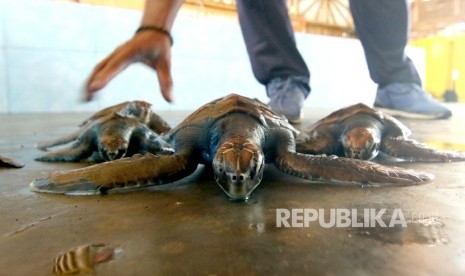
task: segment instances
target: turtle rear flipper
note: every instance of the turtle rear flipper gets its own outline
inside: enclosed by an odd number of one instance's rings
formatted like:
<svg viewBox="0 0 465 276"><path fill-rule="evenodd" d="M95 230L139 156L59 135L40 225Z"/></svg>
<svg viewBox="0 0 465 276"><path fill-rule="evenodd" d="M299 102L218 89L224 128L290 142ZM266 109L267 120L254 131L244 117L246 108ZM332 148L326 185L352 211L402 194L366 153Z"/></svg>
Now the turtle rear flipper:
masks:
<svg viewBox="0 0 465 276"><path fill-rule="evenodd" d="M196 169L197 163L189 161L189 155L176 155L156 156L150 153L143 155L136 155L132 157L120 159L91 166L84 168L67 171L60 171L52 173L47 178L34 180L30 185L32 191L37 192L61 194L82 195L97 194L112 189L122 188L122 189L143 187L173 182L189 175Z"/></svg>
<svg viewBox="0 0 465 276"><path fill-rule="evenodd" d="M171 128L171 127L162 117L157 114L153 112L150 115L149 121L147 126L158 134L160 134L168 132Z"/></svg>
<svg viewBox="0 0 465 276"><path fill-rule="evenodd" d="M406 139L401 136L397 137L385 137L382 142L381 147L381 151L391 156L405 160L410 161L438 162L450 162L465 161L465 153L461 152L452 152L439 150L435 148L431 147L411 139Z"/></svg>
<svg viewBox="0 0 465 276"><path fill-rule="evenodd" d="M297 137L296 142L296 151L300 153L311 154L326 154L330 155L335 154L339 154L339 143L335 136L336 135L310 135L302 131Z"/></svg>
<svg viewBox="0 0 465 276"><path fill-rule="evenodd" d="M20 168L24 167L24 164L21 164L13 160L13 159L2 156L0 156L0 167L13 168Z"/></svg>
<svg viewBox="0 0 465 276"><path fill-rule="evenodd" d="M282 171L288 174L302 178L318 181L327 181L335 183L362 184L377 184L412 185L424 183L432 180L434 176L425 172L422 172L393 167L388 167L367 161L363 161L349 158L342 158L334 156L318 156L290 152L277 158L275 164Z"/></svg>

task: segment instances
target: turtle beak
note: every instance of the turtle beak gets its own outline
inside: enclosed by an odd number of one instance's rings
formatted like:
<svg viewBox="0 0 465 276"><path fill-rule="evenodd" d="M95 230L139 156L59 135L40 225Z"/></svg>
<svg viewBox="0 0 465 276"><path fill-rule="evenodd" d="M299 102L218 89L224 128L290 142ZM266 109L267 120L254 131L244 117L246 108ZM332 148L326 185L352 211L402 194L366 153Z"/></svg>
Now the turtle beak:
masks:
<svg viewBox="0 0 465 276"><path fill-rule="evenodd" d="M110 161L122 158L126 155L126 149L119 149L112 151L102 148L101 147L100 154L101 156L104 160L109 161Z"/></svg>
<svg viewBox="0 0 465 276"><path fill-rule="evenodd" d="M128 145L127 141L126 141L122 139L110 137L103 137L99 142L98 149L99 147L99 153L102 158L107 161L110 161L118 159L125 157L125 156L127 152Z"/></svg>
<svg viewBox="0 0 465 276"><path fill-rule="evenodd" d="M262 151L255 145L248 141L236 142L225 142L218 149L213 161L213 167L215 176L215 180L230 199L235 200L246 200L252 192L260 183L262 178L264 166L264 157Z"/></svg>

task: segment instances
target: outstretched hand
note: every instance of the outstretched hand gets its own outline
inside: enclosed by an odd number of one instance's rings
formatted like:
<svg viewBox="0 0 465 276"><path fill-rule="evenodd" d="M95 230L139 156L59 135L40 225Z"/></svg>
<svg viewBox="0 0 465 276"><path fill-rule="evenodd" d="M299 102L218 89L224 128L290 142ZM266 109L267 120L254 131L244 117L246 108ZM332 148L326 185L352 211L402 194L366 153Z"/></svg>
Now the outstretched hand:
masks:
<svg viewBox="0 0 465 276"><path fill-rule="evenodd" d="M162 95L167 102L172 102L172 79L170 70L171 66L171 46L169 38L165 34L154 32L140 32L131 39L117 48L107 57L98 64L96 66L88 79L86 84L85 99L88 101L92 100L93 94L107 85L111 80L132 63L141 62L147 65L156 71Z"/></svg>

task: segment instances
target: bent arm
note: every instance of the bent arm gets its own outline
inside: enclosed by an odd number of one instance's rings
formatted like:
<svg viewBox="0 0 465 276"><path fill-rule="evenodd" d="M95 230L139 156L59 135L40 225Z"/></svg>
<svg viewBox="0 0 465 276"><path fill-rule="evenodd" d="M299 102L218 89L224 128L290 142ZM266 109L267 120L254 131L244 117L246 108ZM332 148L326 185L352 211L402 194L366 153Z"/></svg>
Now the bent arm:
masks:
<svg viewBox="0 0 465 276"><path fill-rule="evenodd" d="M162 31L142 31L117 48L108 56L99 63L95 67L88 79L86 85L85 98L88 102L93 98L93 94L101 89L123 70L131 64L135 62L142 62L156 71L162 95L168 102L172 102L172 79L170 70L171 66L171 43L170 38ZM145 26L152 26L170 31L178 11L183 1L179 0L146 0L146 5L141 24Z"/></svg>

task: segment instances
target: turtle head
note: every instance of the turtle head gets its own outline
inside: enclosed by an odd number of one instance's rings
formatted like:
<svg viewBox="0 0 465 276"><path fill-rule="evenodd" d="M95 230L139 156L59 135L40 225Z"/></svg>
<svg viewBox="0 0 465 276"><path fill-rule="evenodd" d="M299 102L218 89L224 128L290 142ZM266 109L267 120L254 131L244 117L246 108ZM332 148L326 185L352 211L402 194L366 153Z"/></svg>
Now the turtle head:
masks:
<svg viewBox="0 0 465 276"><path fill-rule="evenodd" d="M239 138L234 138L226 141L220 145L213 160L213 167L216 181L225 193L233 200L246 200L254 189L258 186L262 179L264 166L264 155L260 148L249 139Z"/></svg>
<svg viewBox="0 0 465 276"><path fill-rule="evenodd" d="M362 127L356 127L347 131L342 137L342 142L345 156L349 158L359 159L366 160L370 160L377 156L379 151L380 140L379 132L372 128Z"/></svg>
<svg viewBox="0 0 465 276"><path fill-rule="evenodd" d="M104 160L109 161L118 159L122 158L126 155L128 147L128 141L122 137L114 136L102 136L99 140L98 146L100 155Z"/></svg>
<svg viewBox="0 0 465 276"><path fill-rule="evenodd" d="M146 102L142 101L133 101L126 105L123 109L118 112L118 114L125 117L129 117L137 119L139 122L143 123L147 123L150 119L152 105Z"/></svg>

